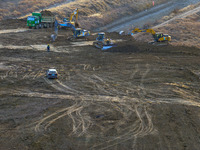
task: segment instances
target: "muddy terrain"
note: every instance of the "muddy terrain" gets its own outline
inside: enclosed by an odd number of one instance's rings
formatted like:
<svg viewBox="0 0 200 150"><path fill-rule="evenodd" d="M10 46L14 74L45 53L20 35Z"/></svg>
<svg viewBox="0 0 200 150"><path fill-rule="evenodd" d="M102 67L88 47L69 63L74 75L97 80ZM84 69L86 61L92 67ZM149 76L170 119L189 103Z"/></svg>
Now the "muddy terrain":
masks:
<svg viewBox="0 0 200 150"><path fill-rule="evenodd" d="M145 150L153 150L157 149L166 150L177 149L194 150L198 150L200 146L200 108L200 60L200 49L193 47L156 46L136 41L130 36L122 36L115 33L107 33L107 36L112 38L116 42L118 47L110 49L109 51L102 51L92 46L93 40L95 40L96 34L92 32L92 36L85 40L74 42L69 41L67 37L71 35L71 31L63 29L59 31L59 35L54 43L50 42L50 36L54 31L50 29L45 29L35 30L25 29L20 25L20 21L16 23L12 20L9 21L13 21L13 25L7 25L6 22L1 23L0 38L0 98L0 145L2 150L9 149L30 149L34 150L43 149L47 149L51 150L60 149L78 150L82 149L101 150L128 150L132 149ZM45 71L50 68L56 68L60 76L55 80L50 80L45 77ZM51 52L46 52L46 44L50 44L51 48ZM19 29L16 29L17 24Z"/></svg>

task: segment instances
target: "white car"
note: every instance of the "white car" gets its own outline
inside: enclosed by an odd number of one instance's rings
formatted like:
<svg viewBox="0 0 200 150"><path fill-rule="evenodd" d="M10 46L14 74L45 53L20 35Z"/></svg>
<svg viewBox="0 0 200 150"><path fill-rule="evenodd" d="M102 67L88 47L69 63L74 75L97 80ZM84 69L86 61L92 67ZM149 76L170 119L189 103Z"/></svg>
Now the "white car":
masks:
<svg viewBox="0 0 200 150"><path fill-rule="evenodd" d="M46 75L48 79L57 79L58 78L58 74L56 70L57 69L48 69Z"/></svg>

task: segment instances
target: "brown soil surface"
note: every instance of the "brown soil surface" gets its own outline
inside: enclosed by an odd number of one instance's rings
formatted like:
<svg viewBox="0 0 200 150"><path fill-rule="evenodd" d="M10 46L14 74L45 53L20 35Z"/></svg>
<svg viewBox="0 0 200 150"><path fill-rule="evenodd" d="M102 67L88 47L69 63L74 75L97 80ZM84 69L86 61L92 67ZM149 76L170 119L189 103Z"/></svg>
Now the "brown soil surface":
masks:
<svg viewBox="0 0 200 150"><path fill-rule="evenodd" d="M0 141L1 149L29 149L33 150L44 149L53 150L58 149L81 150L79 149L104 150L128 150L132 149L151 150L159 149L164 150L173 149L198 150L200 146L200 108L200 60L200 49L193 47L169 46L155 46L135 41L131 36L121 36L116 33L107 33L107 36L118 42L116 43L118 47L113 48L106 52L100 50L90 45L97 35L92 35L87 41L75 42L71 42L67 40L67 36L71 35L71 31L63 29L59 31L59 35L55 43L50 43L50 35L53 33L52 29L32 29L24 32L14 33L13 32L0 34L0 117ZM50 68L56 68L60 77L56 80L50 80L45 77L45 71ZM1 23L1 29L14 29L18 23L12 25ZM46 43L51 45L51 52L46 52Z"/></svg>

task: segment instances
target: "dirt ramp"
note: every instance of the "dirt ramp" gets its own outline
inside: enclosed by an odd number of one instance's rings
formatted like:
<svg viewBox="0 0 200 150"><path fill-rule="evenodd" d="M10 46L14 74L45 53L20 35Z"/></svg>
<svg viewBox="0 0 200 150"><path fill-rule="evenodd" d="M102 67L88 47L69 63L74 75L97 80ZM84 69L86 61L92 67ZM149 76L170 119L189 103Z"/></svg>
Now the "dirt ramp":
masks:
<svg viewBox="0 0 200 150"><path fill-rule="evenodd" d="M22 28L26 28L27 27L26 24L26 19L9 19L5 20L2 20L0 23L0 30L11 29Z"/></svg>

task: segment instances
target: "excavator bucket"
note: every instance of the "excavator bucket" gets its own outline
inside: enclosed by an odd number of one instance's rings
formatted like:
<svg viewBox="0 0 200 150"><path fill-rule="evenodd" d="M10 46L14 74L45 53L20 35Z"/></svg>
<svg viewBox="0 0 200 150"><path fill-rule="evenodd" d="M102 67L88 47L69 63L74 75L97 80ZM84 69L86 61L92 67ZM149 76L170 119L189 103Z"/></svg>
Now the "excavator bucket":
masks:
<svg viewBox="0 0 200 150"><path fill-rule="evenodd" d="M79 28L80 27L79 23L75 22L75 28Z"/></svg>

